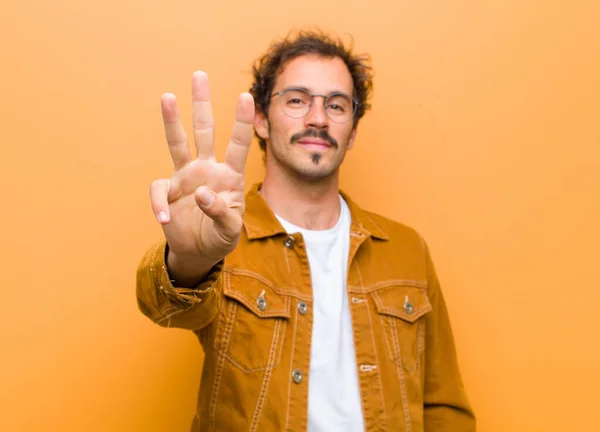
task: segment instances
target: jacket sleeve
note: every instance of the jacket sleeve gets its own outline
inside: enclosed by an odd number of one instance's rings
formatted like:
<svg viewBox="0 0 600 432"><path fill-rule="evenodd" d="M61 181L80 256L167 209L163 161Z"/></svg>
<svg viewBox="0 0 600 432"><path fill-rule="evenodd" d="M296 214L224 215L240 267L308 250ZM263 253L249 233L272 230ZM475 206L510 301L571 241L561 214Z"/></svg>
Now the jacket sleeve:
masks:
<svg viewBox="0 0 600 432"><path fill-rule="evenodd" d="M451 326L447 309L440 286L429 252L426 246L428 271L429 295L432 306L432 310L427 314L426 325L424 396L424 423L426 432L471 432L476 430L475 416L468 400L459 369Z"/></svg>
<svg viewBox="0 0 600 432"><path fill-rule="evenodd" d="M182 288L173 286L167 272L165 260L167 245L165 239L149 249L139 264L137 271L136 284L136 291L138 306L142 313L155 323L165 327L173 327L194 330L198 330L208 325L215 317L219 306L222 283L222 272L223 262L218 263L198 286L193 288Z"/></svg>

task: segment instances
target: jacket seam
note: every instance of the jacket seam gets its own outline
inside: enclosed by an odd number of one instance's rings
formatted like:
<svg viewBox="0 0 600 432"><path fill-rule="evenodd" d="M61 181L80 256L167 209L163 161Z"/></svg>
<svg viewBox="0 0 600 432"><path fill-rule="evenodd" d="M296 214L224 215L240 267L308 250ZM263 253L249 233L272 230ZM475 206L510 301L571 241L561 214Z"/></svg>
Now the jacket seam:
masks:
<svg viewBox="0 0 600 432"><path fill-rule="evenodd" d="M294 359L295 346L297 330L298 316L298 308L295 309L294 320L293 337L292 344L290 360L290 365L289 370L291 373ZM288 400L286 412L286 420L284 430L288 430L290 410L291 400L291 384L292 380L288 378L288 393L287 391Z"/></svg>
<svg viewBox="0 0 600 432"><path fill-rule="evenodd" d="M369 293L373 291L388 287L397 286L401 286L409 288L417 288L423 290L427 290L428 286L428 282L426 280L406 279L392 279L388 280L384 280L368 286L362 287L365 291L362 291L360 286L349 285L350 290L356 290L356 292L360 292Z"/></svg>
<svg viewBox="0 0 600 432"><path fill-rule="evenodd" d="M404 374L402 368L401 358L402 354L399 344L398 339L396 323L394 319L390 317L392 333L395 348L395 352L398 353L398 357L400 361L395 362L397 371L399 376L400 384L401 395L404 413L405 417L406 429L407 432L411 432L411 422L410 413L407 400L405 380Z"/></svg>
<svg viewBox="0 0 600 432"><path fill-rule="evenodd" d="M419 321L418 324L417 348L417 370L419 370L420 372L421 366L421 357L424 351L424 341L425 327L426 325L424 321Z"/></svg>
<svg viewBox="0 0 600 432"><path fill-rule="evenodd" d="M282 322L277 320L275 329L271 345L266 371L265 371L262 384L250 429L250 432L254 432L258 425L258 420L263 411L266 394L271 380L272 372L274 365L273 360L279 339L279 335L282 330L280 330ZM283 321L283 331L284 333L286 323Z"/></svg>
<svg viewBox="0 0 600 432"><path fill-rule="evenodd" d="M181 308L177 306L173 306L162 313L163 316L159 319L156 320L155 323L158 324L166 320L168 320L167 328L171 327L170 326L170 321L172 317L179 315L187 311L189 309L181 309Z"/></svg>
<svg viewBox="0 0 600 432"><path fill-rule="evenodd" d="M382 234L383 232L383 237L386 241L389 237L389 236L386 231L382 229L372 217L366 212L365 211L365 216Z"/></svg>
<svg viewBox="0 0 600 432"><path fill-rule="evenodd" d="M251 277L255 279L264 284L270 288L277 294L283 296L293 296L300 299L305 300L312 302L310 295L304 294L298 291L294 283L294 288L278 287L274 283L255 272L248 270L239 268L229 267L223 271L236 275L239 275Z"/></svg>
<svg viewBox="0 0 600 432"><path fill-rule="evenodd" d="M261 367L257 368L254 368L250 369L246 368L237 362L229 355L225 354L224 356L226 360L227 360L236 367L244 372L249 373L262 371L268 369L268 366Z"/></svg>
<svg viewBox="0 0 600 432"><path fill-rule="evenodd" d="M233 321L235 317L237 309L237 304L232 302L230 305L230 309L227 317L227 321L222 343L219 351L219 355L215 372L215 377L209 410L209 431L212 431L214 426L217 401L225 359L225 354L228 347L233 326ZM227 279L225 283L229 284L229 278L225 278Z"/></svg>
<svg viewBox="0 0 600 432"><path fill-rule="evenodd" d="M418 309L414 310L412 314L412 320L408 319L402 309L391 307L385 307L380 297L377 292L373 292L371 295L374 299L379 313L390 314L398 318L408 322L413 323L424 315L428 312L431 311L431 307L430 303L423 306Z"/></svg>
<svg viewBox="0 0 600 432"><path fill-rule="evenodd" d="M225 354L224 355L227 360L239 369L247 373L257 372L269 369L274 369L280 362L283 349L282 346L284 342L282 342L279 348L279 353L278 357L275 361L271 363L267 359L267 365L263 367L253 368L247 368L243 366L235 360L232 356ZM277 320L277 323L281 323L283 321L284 327L287 326L287 322L283 320ZM285 334L283 334L282 339L285 339Z"/></svg>
<svg viewBox="0 0 600 432"><path fill-rule="evenodd" d="M369 303L367 298L367 303L366 308L370 326L370 333L373 345L376 360L376 364L379 364L377 348L375 341L373 330L373 323L371 315ZM387 414L386 413L385 400L383 394L383 387L382 385L380 369L374 373L377 373L379 382L379 389L382 406L384 425ZM361 272L357 262L354 262L357 272L362 289L364 286ZM362 414L366 419L366 415Z"/></svg>
<svg viewBox="0 0 600 432"><path fill-rule="evenodd" d="M384 331L384 338L390 354L393 362L396 363L397 359L397 354L393 345L393 336L391 326L391 320L390 323L385 322L392 319L389 316L379 315L382 327ZM387 333L390 333L389 338ZM391 338L392 342L389 342Z"/></svg>
<svg viewBox="0 0 600 432"><path fill-rule="evenodd" d="M253 308L249 308L252 312L260 317L284 317L289 318L289 302L287 298L284 301L284 309L273 309L268 312L264 312L263 314L258 314ZM243 294L238 291L233 291L226 294L228 298L229 297L242 301L242 303L247 302L249 305L253 303L253 300L248 298Z"/></svg>
<svg viewBox="0 0 600 432"><path fill-rule="evenodd" d="M289 248L284 248L284 255L287 268L288 272L288 274L292 274L291 270L288 253ZM292 282L294 286L294 290L297 290L296 284L294 278L292 278Z"/></svg>

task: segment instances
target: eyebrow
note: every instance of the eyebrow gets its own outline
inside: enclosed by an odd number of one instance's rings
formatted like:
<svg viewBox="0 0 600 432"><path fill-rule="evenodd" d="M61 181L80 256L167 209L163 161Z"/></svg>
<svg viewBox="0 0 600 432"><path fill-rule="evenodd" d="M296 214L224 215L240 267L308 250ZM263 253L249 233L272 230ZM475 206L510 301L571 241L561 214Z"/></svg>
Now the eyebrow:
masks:
<svg viewBox="0 0 600 432"><path fill-rule="evenodd" d="M290 87L286 87L280 91L295 90L300 90L305 91L311 94L313 93L308 88L300 86L288 86ZM332 91L324 96L328 96L334 94L340 94L351 97L348 93L342 91L336 90Z"/></svg>

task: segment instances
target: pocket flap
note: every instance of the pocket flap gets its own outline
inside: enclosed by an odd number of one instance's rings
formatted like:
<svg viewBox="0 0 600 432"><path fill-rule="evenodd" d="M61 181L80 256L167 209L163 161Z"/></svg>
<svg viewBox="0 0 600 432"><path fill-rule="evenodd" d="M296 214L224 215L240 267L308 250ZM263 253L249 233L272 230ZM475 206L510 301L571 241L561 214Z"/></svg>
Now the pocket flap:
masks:
<svg viewBox="0 0 600 432"><path fill-rule="evenodd" d="M409 286L392 286L380 289L372 293L375 303L377 309L380 314L390 315L404 320L408 322L413 323L433 308L425 290L421 288Z"/></svg>
<svg viewBox="0 0 600 432"><path fill-rule="evenodd" d="M273 317L290 318L290 297L277 293L273 284L260 276L235 270L224 270L224 276L223 291L225 296L235 300L244 305L247 309L260 318L269 318Z"/></svg>

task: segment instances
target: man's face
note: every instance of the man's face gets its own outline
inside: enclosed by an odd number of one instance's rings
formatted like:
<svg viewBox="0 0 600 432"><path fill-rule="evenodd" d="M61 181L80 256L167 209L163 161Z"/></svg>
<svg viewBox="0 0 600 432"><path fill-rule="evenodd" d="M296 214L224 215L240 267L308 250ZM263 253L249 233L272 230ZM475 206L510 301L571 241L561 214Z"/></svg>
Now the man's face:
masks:
<svg viewBox="0 0 600 432"><path fill-rule="evenodd" d="M268 120L263 114L257 114L255 125L258 134L267 141L267 169L283 169L307 180L319 180L336 173L344 158L347 150L352 147L356 133L353 118L344 123L334 122L328 115L325 109L323 97L314 97L310 111L302 118L293 118L284 112L281 104L286 100L277 94L271 100L268 111ZM339 58L327 58L311 54L298 57L290 61L276 80L272 94L291 88L304 88L311 94L328 95L339 92L351 96L353 92L353 83L351 75L345 63Z"/></svg>

